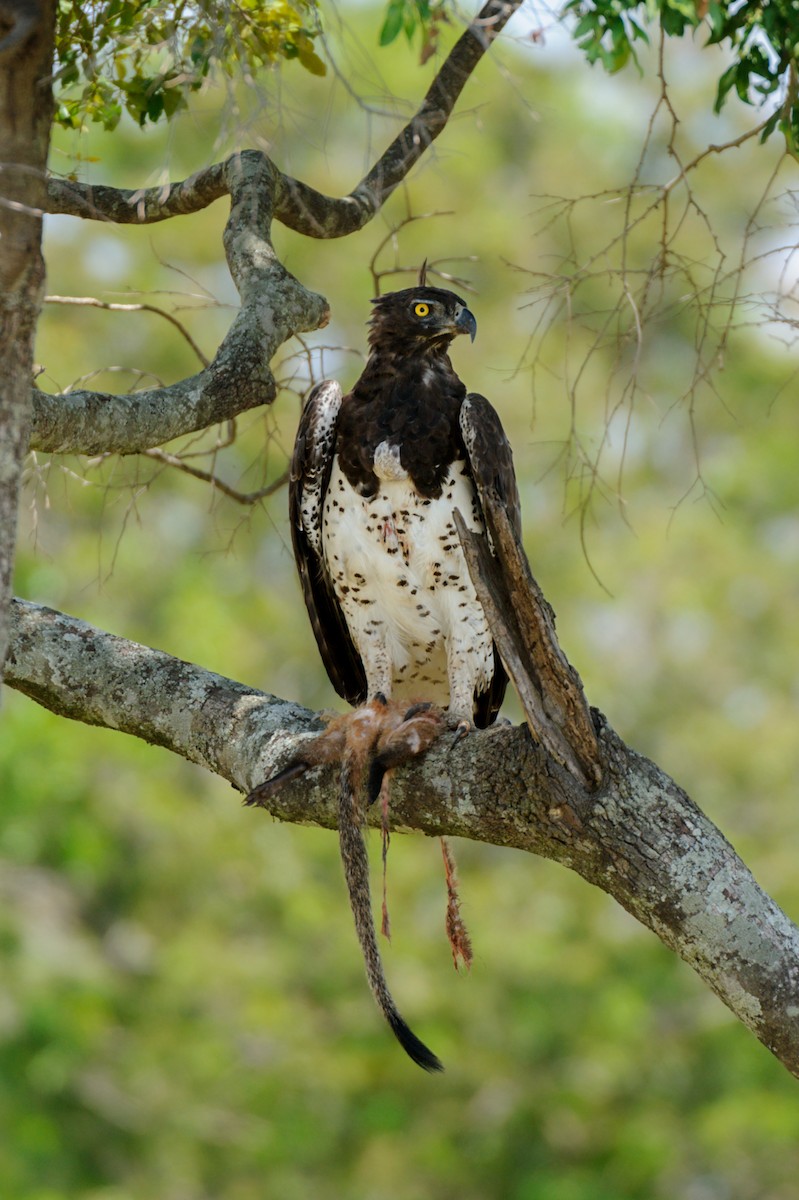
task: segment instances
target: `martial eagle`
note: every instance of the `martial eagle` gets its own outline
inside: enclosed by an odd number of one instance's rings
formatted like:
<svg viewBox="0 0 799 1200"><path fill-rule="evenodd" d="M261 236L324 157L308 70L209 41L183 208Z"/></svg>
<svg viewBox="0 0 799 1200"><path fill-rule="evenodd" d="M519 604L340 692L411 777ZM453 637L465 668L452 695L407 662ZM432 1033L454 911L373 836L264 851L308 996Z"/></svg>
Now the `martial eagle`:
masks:
<svg viewBox="0 0 799 1200"><path fill-rule="evenodd" d="M325 381L312 390L302 416L291 466L290 507L293 543L306 604L325 667L338 694L355 706L378 696L430 700L448 709L451 722L463 728L491 724L502 702L508 680L467 568L453 516L457 508L469 529L485 534L483 503L488 490L505 506L515 538L520 541L520 507L510 447L495 410L481 394L467 393L447 354L457 334L476 335L476 321L465 301L447 289L419 285L374 299L367 362L359 379L345 396L337 381Z"/></svg>

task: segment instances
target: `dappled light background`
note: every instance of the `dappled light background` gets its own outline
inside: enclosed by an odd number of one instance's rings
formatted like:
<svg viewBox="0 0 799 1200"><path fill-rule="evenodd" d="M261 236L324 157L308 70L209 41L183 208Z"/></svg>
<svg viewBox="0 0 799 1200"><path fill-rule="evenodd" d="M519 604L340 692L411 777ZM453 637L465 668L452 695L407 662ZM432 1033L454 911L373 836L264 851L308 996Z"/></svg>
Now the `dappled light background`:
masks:
<svg viewBox="0 0 799 1200"><path fill-rule="evenodd" d="M458 373L496 405L515 448L529 561L557 615L561 642L596 705L630 744L661 763L709 814L792 918L799 915L797 874L799 430L792 331L796 169L774 139L710 155L669 191L667 222L657 192L708 146L740 138L755 116L735 99L715 118L709 56L687 38L665 57L678 126L660 98L656 52L612 80L587 66L540 13L517 19L467 87L455 117L430 154L369 227L340 242L311 242L276 226L275 245L287 268L331 302L330 326L284 348L276 405L167 448L242 495L275 485L272 495L248 505L157 459L30 459L15 591L311 708L340 707L320 664L293 571L283 478L304 390L325 373L351 384L361 365L371 295L410 284L424 256L468 290L479 336L453 348ZM675 957L604 895L562 869L528 855L458 843L463 907L477 953L470 977L455 976L444 931L445 888L438 845L418 837L394 837L388 865L393 936L386 971L402 1012L448 1067L440 1079L414 1069L385 1030L365 985L333 833L278 825L219 781L161 751L113 733L70 724L7 691L0 735L0 1102L2 1194L33 1200L361 1199L662 1200L791 1200L799 1173L799 1086ZM248 88L229 81L207 91L167 129L57 134L52 170L131 188L183 177L241 145L265 148L283 169L332 194L348 192L420 99L436 67L402 44L378 51L379 10L361 5L328 10L326 40L334 65L322 80L291 67ZM238 303L221 252L224 201L202 213L139 229L47 218L48 293L159 307L176 317L210 358ZM201 366L191 342L159 313L47 304L39 338L40 387L125 389L178 380Z"/></svg>

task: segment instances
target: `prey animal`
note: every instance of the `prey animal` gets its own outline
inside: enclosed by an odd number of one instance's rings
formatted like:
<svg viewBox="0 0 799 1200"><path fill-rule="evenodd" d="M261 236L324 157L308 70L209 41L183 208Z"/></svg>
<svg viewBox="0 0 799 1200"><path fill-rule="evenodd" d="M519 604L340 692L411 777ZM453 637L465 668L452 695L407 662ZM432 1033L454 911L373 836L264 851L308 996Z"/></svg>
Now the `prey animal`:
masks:
<svg viewBox="0 0 799 1200"><path fill-rule="evenodd" d="M383 770L426 750L443 725L410 701L421 699L436 704L459 734L492 723L502 702L508 680L469 574L456 527L456 509L469 529L485 535L484 498L489 492L506 508L514 534L521 538L519 499L508 440L488 399L466 391L447 354L456 335L476 335L476 319L459 295L422 284L374 299L367 364L347 395L336 381L325 381L312 390L301 418L291 466L290 510L293 544L306 605L324 665L338 694L362 708L335 724L263 789L320 761L341 762L340 840L351 904L373 994L397 1038L414 1061L431 1071L442 1065L401 1020L387 988L375 940L362 827L365 806L349 799L371 772L364 764L364 746ZM383 741L394 736L395 753L389 763ZM375 788L365 787L368 801L375 799Z"/></svg>

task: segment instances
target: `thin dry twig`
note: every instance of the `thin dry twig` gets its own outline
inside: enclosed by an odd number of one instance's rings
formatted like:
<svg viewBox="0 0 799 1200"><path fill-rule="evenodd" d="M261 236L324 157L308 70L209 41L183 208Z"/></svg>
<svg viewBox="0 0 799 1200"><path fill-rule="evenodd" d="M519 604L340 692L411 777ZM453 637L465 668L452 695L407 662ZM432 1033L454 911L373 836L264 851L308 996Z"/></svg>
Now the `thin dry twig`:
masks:
<svg viewBox="0 0 799 1200"><path fill-rule="evenodd" d="M44 297L44 303L87 307L92 307L115 312L148 312L161 316L175 327L187 342L204 367L210 366L210 360L202 351L184 325L175 316L164 309L149 303L123 303L103 301L96 297L82 296L78 297L73 296L48 295Z"/></svg>
<svg viewBox="0 0 799 1200"><path fill-rule="evenodd" d="M268 485L249 493L241 492L227 484L212 472L202 470L187 463L183 457L169 453L157 448L152 448L143 452L145 456L209 484L230 499L244 506L250 506L280 490L288 482L289 472L285 471Z"/></svg>
<svg viewBox="0 0 799 1200"><path fill-rule="evenodd" d="M727 407L716 381L744 297L743 279L759 260L779 253L771 245L760 255L753 246L765 204L772 199L784 156L779 160L748 219L732 264L725 238L705 198L700 170L710 159L737 150L761 134L765 121L728 140L687 156L682 151L681 119L668 86L662 38L657 57L660 90L646 129L631 180L625 186L575 198L539 196L537 237L565 245L556 270L531 269L533 326L518 371L527 363L535 407L536 380L541 371L557 369L547 345L550 340L559 348L559 369L569 400L568 433L558 441L558 455L564 465L564 497L577 491L576 509L586 560L588 521L595 499L615 497L622 520L629 522L623 491L625 466L640 395L651 403L650 362L658 380L658 363L647 354L651 327L670 321L693 325L693 358L674 359L673 388L665 413L678 408L685 412L693 448L694 477L685 493L692 494L697 483L713 502L702 475L696 409L704 395ZM586 403L595 404L598 386L604 398L604 433L596 440L587 441L582 430ZM664 152L677 163L677 171L662 182L646 178L652 164L657 170ZM588 205L602 205L602 222L577 219ZM597 307L599 289L611 294L609 304ZM774 305L764 310L764 320L774 320ZM704 239L704 248L694 251L696 235Z"/></svg>

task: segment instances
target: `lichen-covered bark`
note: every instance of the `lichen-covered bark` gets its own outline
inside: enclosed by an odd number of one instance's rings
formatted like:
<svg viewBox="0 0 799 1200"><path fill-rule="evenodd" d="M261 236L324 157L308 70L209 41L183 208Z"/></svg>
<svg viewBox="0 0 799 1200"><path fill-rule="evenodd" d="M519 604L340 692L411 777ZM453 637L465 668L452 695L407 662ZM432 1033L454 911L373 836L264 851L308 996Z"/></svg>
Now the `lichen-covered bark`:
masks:
<svg viewBox="0 0 799 1200"><path fill-rule="evenodd" d="M53 3L46 0L36 12L18 10L15 24L12 5L0 17L0 162L0 665L5 659L8 629L8 613L15 548L19 489L30 424L30 387L35 329L43 293L44 265L41 249L42 211L45 194L45 175L52 107L48 80L52 58Z"/></svg>
<svg viewBox="0 0 799 1200"><path fill-rule="evenodd" d="M562 863L611 895L691 965L729 1007L795 1076L799 1071L799 930L762 890L721 833L679 787L655 765L625 746L597 713L595 724L604 767L602 785L591 793L533 741L526 727L497 727L468 736L454 749L435 746L422 762L396 774L391 788L394 824L433 835L450 834L530 851ZM16 602L13 607L13 640L6 671L7 682L55 712L85 722L113 727L167 748L223 777L244 794L275 771L296 751L297 739L319 728L313 713L37 605ZM269 810L279 819L336 826L335 782L329 770L318 770L278 791Z"/></svg>

